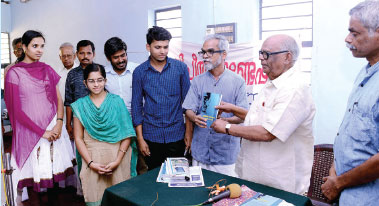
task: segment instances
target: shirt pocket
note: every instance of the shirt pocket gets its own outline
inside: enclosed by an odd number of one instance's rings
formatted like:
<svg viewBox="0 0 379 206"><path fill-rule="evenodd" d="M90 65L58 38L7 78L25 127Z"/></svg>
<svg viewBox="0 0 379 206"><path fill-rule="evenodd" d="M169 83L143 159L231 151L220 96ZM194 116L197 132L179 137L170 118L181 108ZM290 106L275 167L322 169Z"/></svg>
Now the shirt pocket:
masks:
<svg viewBox="0 0 379 206"><path fill-rule="evenodd" d="M366 145L374 145L377 149L378 147L378 141L375 141L376 130L376 126L373 121L372 117L360 107L356 107L351 110L351 118L347 127L347 131L351 138L357 142L360 142L365 144Z"/></svg>

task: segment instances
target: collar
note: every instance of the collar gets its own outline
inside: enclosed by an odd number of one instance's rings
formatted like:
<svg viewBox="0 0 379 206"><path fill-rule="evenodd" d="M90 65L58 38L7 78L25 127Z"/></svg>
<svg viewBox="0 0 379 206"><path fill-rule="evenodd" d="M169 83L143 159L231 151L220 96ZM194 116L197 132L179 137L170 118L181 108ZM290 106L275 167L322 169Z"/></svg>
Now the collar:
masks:
<svg viewBox="0 0 379 206"><path fill-rule="evenodd" d="M218 80L219 80L224 76L225 76L228 71L229 70L225 67L224 66L224 71L222 73L219 77ZM211 72L210 71L206 71L207 75L213 79L215 79L215 78Z"/></svg>
<svg viewBox="0 0 379 206"><path fill-rule="evenodd" d="M73 68L67 69L63 66L62 66L60 71L62 72L65 71L70 71L75 68L79 66L79 64L75 62L74 61L74 65L71 67Z"/></svg>
<svg viewBox="0 0 379 206"><path fill-rule="evenodd" d="M166 57L166 63L162 70L162 72L168 68L171 64L172 59L168 57ZM148 61L147 59L148 65L147 69L149 68L154 70L155 72L156 70L151 64L151 56L149 56Z"/></svg>
<svg viewBox="0 0 379 206"><path fill-rule="evenodd" d="M296 68L292 67L285 72L280 75L280 76L273 80L270 80L275 87L278 88L282 87L287 84L287 82L288 78L294 74L296 70Z"/></svg>
<svg viewBox="0 0 379 206"><path fill-rule="evenodd" d="M128 63L125 71L119 75L113 68L113 66L111 65L106 66L105 69L106 73L109 73L113 75L117 75L122 76L126 74L127 72L131 72L130 65L128 61Z"/></svg>

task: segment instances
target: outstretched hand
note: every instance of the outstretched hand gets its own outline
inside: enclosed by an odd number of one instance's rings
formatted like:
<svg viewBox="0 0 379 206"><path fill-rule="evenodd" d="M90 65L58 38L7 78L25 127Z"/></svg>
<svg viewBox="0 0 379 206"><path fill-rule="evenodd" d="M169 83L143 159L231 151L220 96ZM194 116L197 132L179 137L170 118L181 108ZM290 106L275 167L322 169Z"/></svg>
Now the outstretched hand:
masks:
<svg viewBox="0 0 379 206"><path fill-rule="evenodd" d="M234 109L235 105L225 102L221 101L220 104L220 105L214 107L219 110L218 115L217 119L218 118L220 118L222 113L224 112L225 113L232 113L233 111L233 107Z"/></svg>
<svg viewBox="0 0 379 206"><path fill-rule="evenodd" d="M214 128L212 129L219 133L226 133L226 129L225 128L227 123L228 122L222 119L216 119L211 126L211 128Z"/></svg>

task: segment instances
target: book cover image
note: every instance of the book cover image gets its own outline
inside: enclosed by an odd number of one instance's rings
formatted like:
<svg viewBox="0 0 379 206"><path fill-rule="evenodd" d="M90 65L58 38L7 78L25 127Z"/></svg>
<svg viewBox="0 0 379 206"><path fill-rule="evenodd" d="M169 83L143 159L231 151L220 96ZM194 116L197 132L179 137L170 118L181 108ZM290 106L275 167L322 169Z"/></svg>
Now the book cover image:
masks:
<svg viewBox="0 0 379 206"><path fill-rule="evenodd" d="M218 112L218 109L215 109L215 106L219 105L221 101L222 97L222 95L221 94L206 92L204 92L201 102L202 102L201 110L200 112L201 116L207 119L207 127L210 128L210 127L215 120L216 120Z"/></svg>

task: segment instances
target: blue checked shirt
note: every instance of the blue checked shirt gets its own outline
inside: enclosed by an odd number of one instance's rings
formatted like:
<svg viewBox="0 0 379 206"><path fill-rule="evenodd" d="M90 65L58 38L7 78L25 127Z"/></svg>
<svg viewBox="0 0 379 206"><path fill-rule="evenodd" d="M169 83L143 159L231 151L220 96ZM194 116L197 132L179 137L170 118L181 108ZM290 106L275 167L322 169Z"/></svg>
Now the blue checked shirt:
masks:
<svg viewBox="0 0 379 206"><path fill-rule="evenodd" d="M372 66L368 65L361 70L354 84L353 90L349 98L345 115L340 127L334 144L335 168L338 176L360 165L373 156L379 153L379 61L376 64ZM378 205L379 201L379 178L368 183L344 189L341 194L340 198L339 205Z"/></svg>
<svg viewBox="0 0 379 206"><path fill-rule="evenodd" d="M132 88L132 117L134 126L142 125L142 131L144 139L157 143L166 143L175 142L184 139L185 128L183 116L184 111L182 108L182 104L190 86L189 73L186 65L178 60L167 58L167 62L162 71L163 72L159 72L151 66L150 59L138 66L133 73Z"/></svg>
<svg viewBox="0 0 379 206"><path fill-rule="evenodd" d="M78 66L70 71L67 76L65 88L65 91L64 106L70 106L70 104L76 101L76 100L89 94L89 90L85 87L84 81L83 83L84 78L83 74L84 70L81 66Z"/></svg>

